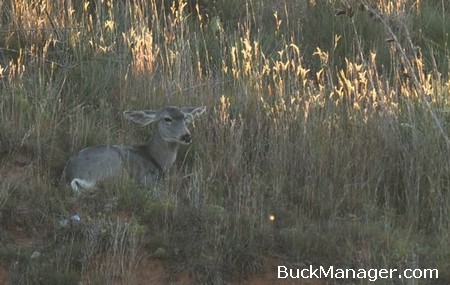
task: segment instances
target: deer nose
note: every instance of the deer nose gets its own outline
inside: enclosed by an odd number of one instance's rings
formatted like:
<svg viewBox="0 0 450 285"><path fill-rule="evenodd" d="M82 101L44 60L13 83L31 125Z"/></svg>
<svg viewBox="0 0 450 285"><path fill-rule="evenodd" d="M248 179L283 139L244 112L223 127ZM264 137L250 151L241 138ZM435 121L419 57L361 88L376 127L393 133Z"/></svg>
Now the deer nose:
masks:
<svg viewBox="0 0 450 285"><path fill-rule="evenodd" d="M190 143L192 139L192 138L190 134L186 134L182 136L181 139L182 141L186 143Z"/></svg>

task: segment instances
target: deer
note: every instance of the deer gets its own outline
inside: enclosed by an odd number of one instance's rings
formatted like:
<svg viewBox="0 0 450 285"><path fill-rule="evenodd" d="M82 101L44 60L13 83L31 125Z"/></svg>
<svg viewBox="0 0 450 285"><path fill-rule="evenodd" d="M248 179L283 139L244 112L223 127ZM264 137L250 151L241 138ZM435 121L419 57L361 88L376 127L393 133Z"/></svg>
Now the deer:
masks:
<svg viewBox="0 0 450 285"><path fill-rule="evenodd" d="M205 112L206 107L179 107L170 106L157 110L139 110L123 112L123 116L129 121L140 126L146 126L152 123L156 124L150 143L138 145L97 145L83 149L69 159L63 171L63 179L68 183L77 196L84 190L93 189L97 183L127 173L141 185L146 187L153 183L157 183L165 178L176 159L178 150L180 145L187 145L191 143L192 137L188 127L195 119Z"/></svg>

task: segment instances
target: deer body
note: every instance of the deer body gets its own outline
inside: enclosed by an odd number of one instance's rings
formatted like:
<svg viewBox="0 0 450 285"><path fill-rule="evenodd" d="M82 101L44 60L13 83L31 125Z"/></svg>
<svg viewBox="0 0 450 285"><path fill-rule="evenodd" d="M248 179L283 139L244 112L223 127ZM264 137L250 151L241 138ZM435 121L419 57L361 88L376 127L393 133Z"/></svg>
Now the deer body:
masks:
<svg viewBox="0 0 450 285"><path fill-rule="evenodd" d="M69 160L64 170L65 179L69 182L73 190L77 193L82 189L93 188L97 182L113 177L119 176L125 172L135 178L137 182L145 186L163 178L175 162L178 149L180 144L189 144L191 140L191 135L187 127L194 119L205 111L205 107L190 108L167 107L160 110L125 111L124 116L130 121L143 126L155 122L156 126L152 139L148 145L102 145L90 147L82 150Z"/></svg>

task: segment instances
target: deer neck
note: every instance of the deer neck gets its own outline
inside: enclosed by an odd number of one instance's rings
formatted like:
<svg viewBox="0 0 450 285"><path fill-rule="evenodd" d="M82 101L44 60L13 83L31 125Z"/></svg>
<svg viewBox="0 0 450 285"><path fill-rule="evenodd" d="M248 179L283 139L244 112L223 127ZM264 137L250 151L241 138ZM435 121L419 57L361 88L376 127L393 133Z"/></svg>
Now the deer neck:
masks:
<svg viewBox="0 0 450 285"><path fill-rule="evenodd" d="M163 139L159 133L160 132L155 132L152 139L149 144L145 145L145 149L149 156L157 163L159 168L165 173L170 169L175 161L177 155L178 147L177 143L168 142Z"/></svg>

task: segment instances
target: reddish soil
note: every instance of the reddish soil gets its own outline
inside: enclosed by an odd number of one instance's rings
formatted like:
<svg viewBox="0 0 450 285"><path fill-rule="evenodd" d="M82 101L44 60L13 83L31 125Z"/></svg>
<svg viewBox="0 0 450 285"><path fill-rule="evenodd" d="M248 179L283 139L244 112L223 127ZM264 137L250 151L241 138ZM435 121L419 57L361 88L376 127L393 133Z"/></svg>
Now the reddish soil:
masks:
<svg viewBox="0 0 450 285"><path fill-rule="evenodd" d="M198 282L194 276L187 270L182 270L173 280L169 280L168 272L161 261L153 259L145 259L139 264L135 270L133 285L187 285L198 284ZM333 284L327 281L316 279L277 279L276 275L277 269L275 264L267 264L265 272L259 275L255 275L243 281L232 283L238 285L328 285ZM0 266L0 284L9 284L10 276L8 269ZM129 280L115 280L111 285L124 285L129 284Z"/></svg>
<svg viewBox="0 0 450 285"><path fill-rule="evenodd" d="M8 269L4 267L0 266L0 284L9 284L10 278Z"/></svg>
<svg viewBox="0 0 450 285"><path fill-rule="evenodd" d="M0 198L4 195L4 191L6 191L7 190L9 185L14 185L18 183L23 179L26 170L24 167L16 166L0 167Z"/></svg>
<svg viewBox="0 0 450 285"><path fill-rule="evenodd" d="M146 260L143 260L140 265L136 269L136 285L166 285L170 284L177 285L185 285L198 284L198 282L194 276L187 270L183 270L175 279L176 280L169 281L167 271L162 263L159 260L150 259ZM277 273L277 261L275 260L266 259L265 272L242 281L233 283L231 284L242 285L310 285L330 285L331 283L324 280L316 279L300 279L296 280L278 279L276 275ZM118 285L122 283L117 283Z"/></svg>
<svg viewBox="0 0 450 285"><path fill-rule="evenodd" d="M164 285L168 284L181 285L185 285L198 284L198 282L192 274L187 270L183 270L175 279L170 282L168 278L168 273L161 261L153 259L142 260L140 265L136 269L136 277L137 285L157 285L161 284ZM307 285L330 285L331 283L324 280L316 279L300 279L296 280L278 279L276 275L277 273L277 265L282 263L274 259L267 258L265 264L265 272L242 281L231 283L238 285Z"/></svg>
<svg viewBox="0 0 450 285"><path fill-rule="evenodd" d="M0 181L2 181L2 183L8 182L13 183L11 182L15 182L18 180L22 177L24 171L24 167L16 166L11 166L9 167L5 167L0 169Z"/></svg>
<svg viewBox="0 0 450 285"><path fill-rule="evenodd" d="M32 238L25 232L23 228L19 227L14 227L10 226L6 228L7 235L10 240L16 245L21 246L29 246L33 244L34 242L33 238Z"/></svg>
<svg viewBox="0 0 450 285"><path fill-rule="evenodd" d="M179 285L184 285L199 284L194 275L186 269L182 270L176 277L170 278L168 270L164 266L163 262L157 259L146 259L144 258L134 270L135 271L133 281L135 285L164 285L168 284ZM233 283L239 285L270 285L274 284L285 285L295 284L302 285L327 285L332 283L324 280L312 279L285 280L287 279L277 279L277 265L281 264L281 261L273 258L266 258L264 272L242 281ZM7 185L11 185L19 182L26 176L27 166L9 165L5 163L0 163L0 199ZM31 246L35 241L19 226L10 226L5 229L8 237L15 244L19 246ZM9 284L10 280L10 273L7 267L0 266L0 284ZM117 215L120 220L128 221L130 218L130 213L122 212ZM116 280L111 284L116 285L129 284L129 280Z"/></svg>
<svg viewBox="0 0 450 285"><path fill-rule="evenodd" d="M186 270L181 271L181 273L176 276L175 280L169 281L167 271L161 261L152 259L148 259L142 261L136 270L136 285L157 285L161 284L186 285L196 284L198 283L194 277Z"/></svg>
<svg viewBox="0 0 450 285"><path fill-rule="evenodd" d="M4 191L8 190L8 186L17 184L24 179L26 173L29 168L29 163L26 159L25 156L17 155L12 162L8 162L8 160L4 154L0 154L0 199L4 195Z"/></svg>

